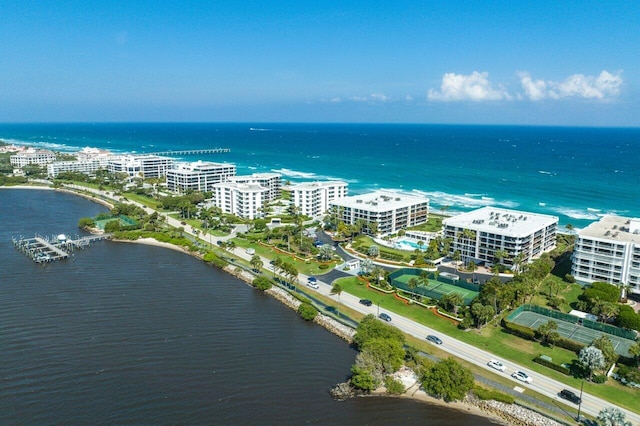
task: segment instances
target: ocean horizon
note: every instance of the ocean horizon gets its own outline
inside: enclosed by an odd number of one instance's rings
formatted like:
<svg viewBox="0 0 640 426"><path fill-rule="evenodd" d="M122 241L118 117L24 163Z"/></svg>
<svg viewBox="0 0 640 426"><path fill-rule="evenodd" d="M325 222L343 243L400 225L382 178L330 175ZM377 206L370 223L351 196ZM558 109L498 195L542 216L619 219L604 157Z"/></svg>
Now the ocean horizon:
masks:
<svg viewBox="0 0 640 426"><path fill-rule="evenodd" d="M0 141L70 152L87 147L106 149L116 153L145 153L230 147L231 153L181 157L180 161L216 161L236 164L238 173L277 172L291 182L338 179L348 182L350 195L381 189L417 194L429 197L432 211L453 213L469 211L486 205L559 216L561 228L569 224L581 228L607 214L640 217L640 189L636 184L640 179L640 128L561 127L539 126L394 124L262 123L34 123L28 124L0 124Z"/></svg>

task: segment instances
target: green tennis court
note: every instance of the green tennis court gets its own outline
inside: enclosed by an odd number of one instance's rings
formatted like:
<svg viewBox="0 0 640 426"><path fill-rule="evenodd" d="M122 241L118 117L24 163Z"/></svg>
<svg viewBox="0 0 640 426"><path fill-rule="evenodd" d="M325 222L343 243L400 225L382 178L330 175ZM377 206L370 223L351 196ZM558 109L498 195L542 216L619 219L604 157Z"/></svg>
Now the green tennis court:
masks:
<svg viewBox="0 0 640 426"><path fill-rule="evenodd" d="M541 325L553 320L558 326L557 331L561 336L589 346L595 339L603 335L607 336L613 344L615 350L618 354L629 357L629 349L635 342L635 341L617 336L597 330L587 328L579 324L577 320L573 323L539 313L525 310L519 312L515 312L508 317L508 320L513 322L535 330Z"/></svg>
<svg viewBox="0 0 640 426"><path fill-rule="evenodd" d="M429 276L428 284L419 279L422 270L413 268L405 268L394 272L389 275L392 285L405 291L426 296L439 301L445 294L457 293L461 295L466 305L470 304L472 300L478 296L478 291L458 285L449 283L434 278L433 274ZM409 284L411 279L415 279L415 286Z"/></svg>

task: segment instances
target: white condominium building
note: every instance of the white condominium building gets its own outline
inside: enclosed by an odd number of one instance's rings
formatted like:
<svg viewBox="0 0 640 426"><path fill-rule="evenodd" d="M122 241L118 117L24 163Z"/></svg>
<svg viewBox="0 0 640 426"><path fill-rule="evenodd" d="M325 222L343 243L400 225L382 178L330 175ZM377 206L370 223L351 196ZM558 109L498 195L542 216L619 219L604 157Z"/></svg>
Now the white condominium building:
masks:
<svg viewBox="0 0 640 426"><path fill-rule="evenodd" d="M96 171L100 169L107 169L108 163L108 158L105 157L96 158L76 161L56 161L47 165L47 172L48 176L53 178L57 177L60 173L69 172L81 173L89 175L95 175Z"/></svg>
<svg viewBox="0 0 640 426"><path fill-rule="evenodd" d="M347 183L342 181L325 181L323 182L312 182L302 183L290 186L293 200L293 204L299 208L301 214L312 217L317 217L326 213L329 208L329 203L334 200L347 196Z"/></svg>
<svg viewBox="0 0 640 426"><path fill-rule="evenodd" d="M47 164L55 161L56 157L54 152L49 150L29 148L10 157L10 164L15 167L20 168L32 164L40 166L46 166Z"/></svg>
<svg viewBox="0 0 640 426"><path fill-rule="evenodd" d="M219 163L198 161L190 163L177 163L175 168L166 171L166 181L168 190L176 192L195 191L211 191L214 184L221 183L236 175L236 166L233 164Z"/></svg>
<svg viewBox="0 0 640 426"><path fill-rule="evenodd" d="M406 228L424 223L428 220L429 201L427 198L389 191L380 190L372 193L335 199L329 203L332 213L338 215L339 219L352 226L358 220L363 220L368 223L377 223L377 233L384 234L390 234Z"/></svg>
<svg viewBox="0 0 640 426"><path fill-rule="evenodd" d="M282 185L281 174L277 173L252 173L254 174L236 176L229 178L227 181L244 184L256 184L269 189L268 200L272 201L280 198Z"/></svg>
<svg viewBox="0 0 640 426"><path fill-rule="evenodd" d="M608 215L603 217L598 221L579 231L573 254L572 274L580 283L606 282L617 285L629 285L632 293L640 294L640 218L630 218Z"/></svg>
<svg viewBox="0 0 640 426"><path fill-rule="evenodd" d="M491 264L497 261L495 252L506 252L507 256L501 260L503 264L514 266L514 259L518 259L520 264L525 264L556 247L556 240L558 217L547 215L490 207L485 207L480 209L448 218L443 220L444 230L444 237L451 239L450 256L458 250L465 261L486 262Z"/></svg>
<svg viewBox="0 0 640 426"><path fill-rule="evenodd" d="M124 155L110 158L108 164L108 171L112 173L126 173L131 177L158 178L166 176L168 170L173 168L174 162L173 158L157 156L158 155Z"/></svg>
<svg viewBox="0 0 640 426"><path fill-rule="evenodd" d="M247 219L254 219L262 216L261 210L268 197L269 189L256 184L243 184L232 182L224 182L213 185L213 203L225 213L232 214Z"/></svg>

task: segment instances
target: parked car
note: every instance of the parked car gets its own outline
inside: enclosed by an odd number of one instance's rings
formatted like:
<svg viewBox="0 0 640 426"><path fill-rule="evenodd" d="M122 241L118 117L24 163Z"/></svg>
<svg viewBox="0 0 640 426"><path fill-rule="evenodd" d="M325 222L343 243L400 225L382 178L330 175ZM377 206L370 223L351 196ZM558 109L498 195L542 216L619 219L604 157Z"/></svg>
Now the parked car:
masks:
<svg viewBox="0 0 640 426"><path fill-rule="evenodd" d="M580 404L581 402L581 398L573 392L567 389L563 389L559 394L560 397L564 399L574 403L575 404Z"/></svg>
<svg viewBox="0 0 640 426"><path fill-rule="evenodd" d="M392 320L390 316L388 314L384 313L380 313L379 316L379 318L387 322L391 322Z"/></svg>
<svg viewBox="0 0 640 426"><path fill-rule="evenodd" d="M438 337L434 335L428 335L427 337L426 335L426 340L427 340L438 345L440 345L443 343L441 339Z"/></svg>
<svg viewBox="0 0 640 426"><path fill-rule="evenodd" d="M321 287L316 283L318 282L308 282L307 285L308 286L315 289L319 289Z"/></svg>
<svg viewBox="0 0 640 426"><path fill-rule="evenodd" d="M487 364L489 366L499 371L504 372L506 371L506 366L502 363L496 360L491 359Z"/></svg>
<svg viewBox="0 0 640 426"><path fill-rule="evenodd" d="M359 303L362 304L366 306L372 306L372 301L368 299L360 299Z"/></svg>
<svg viewBox="0 0 640 426"><path fill-rule="evenodd" d="M311 283L315 283L317 282L317 278L313 277L308 277L308 282Z"/></svg>
<svg viewBox="0 0 640 426"><path fill-rule="evenodd" d="M516 371L510 376L520 381L530 384L532 383L533 379L530 377L525 373L521 371Z"/></svg>

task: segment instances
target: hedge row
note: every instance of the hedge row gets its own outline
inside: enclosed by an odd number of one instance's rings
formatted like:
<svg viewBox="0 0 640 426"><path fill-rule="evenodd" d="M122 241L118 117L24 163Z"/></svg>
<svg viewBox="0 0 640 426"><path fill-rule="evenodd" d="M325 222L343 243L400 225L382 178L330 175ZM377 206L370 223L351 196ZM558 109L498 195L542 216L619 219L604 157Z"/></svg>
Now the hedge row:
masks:
<svg viewBox="0 0 640 426"><path fill-rule="evenodd" d="M478 399L483 400L493 400L501 402L508 404L513 404L515 400L513 396L507 394L493 389L488 389L478 386L474 386L473 392Z"/></svg>
<svg viewBox="0 0 640 426"><path fill-rule="evenodd" d="M531 328L502 319L501 325L509 333L528 340L536 340L537 335L537 331ZM586 345L560 336L557 341L554 342L555 346L566 349L578 354Z"/></svg>
<svg viewBox="0 0 640 426"><path fill-rule="evenodd" d="M528 327L508 321L504 318L501 323L504 328L511 334L524 338L528 340L535 340L536 331Z"/></svg>
<svg viewBox="0 0 640 426"><path fill-rule="evenodd" d="M566 375L571 375L571 373L570 369L561 365L556 364L552 362L540 357L537 357L532 360L537 363L552 369Z"/></svg>

